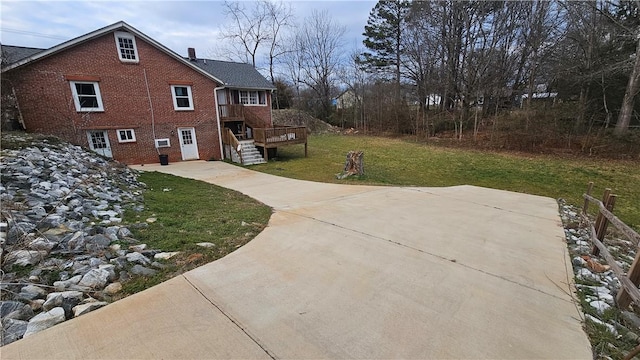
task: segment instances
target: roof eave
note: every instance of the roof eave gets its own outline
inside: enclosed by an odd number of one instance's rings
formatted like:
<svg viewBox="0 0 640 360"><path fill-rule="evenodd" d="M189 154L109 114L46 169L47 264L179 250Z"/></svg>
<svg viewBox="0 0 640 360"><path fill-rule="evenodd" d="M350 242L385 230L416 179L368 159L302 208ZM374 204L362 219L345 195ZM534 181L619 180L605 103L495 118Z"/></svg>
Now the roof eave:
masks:
<svg viewBox="0 0 640 360"><path fill-rule="evenodd" d="M124 29L151 44L163 52L208 78L220 84L225 84L223 81L186 60L176 53L123 21L115 23L60 44L48 49L23 59L2 69L1 72L9 71L27 64L34 61L53 55L66 49L80 44L95 38L120 29Z"/></svg>
<svg viewBox="0 0 640 360"><path fill-rule="evenodd" d="M276 90L276 87L262 87L248 86L229 84L224 85L228 88L238 89L255 90Z"/></svg>

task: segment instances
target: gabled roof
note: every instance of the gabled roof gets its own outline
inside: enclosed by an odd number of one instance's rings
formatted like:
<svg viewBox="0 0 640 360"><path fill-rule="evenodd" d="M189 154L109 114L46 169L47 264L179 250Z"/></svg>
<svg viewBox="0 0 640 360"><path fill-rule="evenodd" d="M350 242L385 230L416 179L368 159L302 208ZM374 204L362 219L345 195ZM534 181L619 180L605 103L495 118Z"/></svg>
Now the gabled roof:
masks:
<svg viewBox="0 0 640 360"><path fill-rule="evenodd" d="M11 64L45 50L45 49L5 45L1 45L2 59L2 64L7 65Z"/></svg>
<svg viewBox="0 0 640 360"><path fill-rule="evenodd" d="M151 38L141 32L123 21L121 21L102 28L65 42L48 49L28 55L25 57L2 68L2 72L8 71L37 61L61 52L96 38L115 31L126 31L145 41L174 59L190 67L206 77L211 79L220 84L224 84L224 82L212 74L195 65L168 48Z"/></svg>
<svg viewBox="0 0 640 360"><path fill-rule="evenodd" d="M247 89L274 90L275 86L270 82L251 65L249 64L206 59L194 59L189 61L216 77L222 80L225 86L234 88Z"/></svg>

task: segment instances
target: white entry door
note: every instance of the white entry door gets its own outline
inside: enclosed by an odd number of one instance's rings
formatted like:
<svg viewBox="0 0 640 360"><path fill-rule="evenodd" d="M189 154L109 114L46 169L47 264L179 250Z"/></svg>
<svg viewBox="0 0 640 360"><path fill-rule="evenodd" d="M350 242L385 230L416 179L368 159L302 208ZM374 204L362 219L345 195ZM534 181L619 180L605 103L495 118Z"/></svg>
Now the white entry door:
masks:
<svg viewBox="0 0 640 360"><path fill-rule="evenodd" d="M199 159L199 156L194 128L178 128L179 137L180 143L181 148L182 160L190 160Z"/></svg>
<svg viewBox="0 0 640 360"><path fill-rule="evenodd" d="M90 149L99 154L109 158L113 158L107 131L98 130L100 131L87 131L87 136L90 148Z"/></svg>

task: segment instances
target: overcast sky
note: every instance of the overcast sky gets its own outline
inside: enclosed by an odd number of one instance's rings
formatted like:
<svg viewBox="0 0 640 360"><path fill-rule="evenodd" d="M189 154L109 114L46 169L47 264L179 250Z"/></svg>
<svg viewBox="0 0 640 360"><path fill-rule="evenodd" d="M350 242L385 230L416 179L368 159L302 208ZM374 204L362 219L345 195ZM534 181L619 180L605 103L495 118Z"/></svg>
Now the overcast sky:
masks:
<svg viewBox="0 0 640 360"><path fill-rule="evenodd" d="M0 0L0 40L3 44L29 47L48 48L89 32L122 20L181 55L186 56L188 47L195 47L198 57L209 57L218 39L218 33L225 21L222 2L217 0L183 1L144 0L138 1L45 1ZM296 18L299 23L314 10L327 10L335 22L346 27L344 42L347 48L362 47L362 34L370 11L377 1L368 0L350 1L288 1L293 7Z"/></svg>

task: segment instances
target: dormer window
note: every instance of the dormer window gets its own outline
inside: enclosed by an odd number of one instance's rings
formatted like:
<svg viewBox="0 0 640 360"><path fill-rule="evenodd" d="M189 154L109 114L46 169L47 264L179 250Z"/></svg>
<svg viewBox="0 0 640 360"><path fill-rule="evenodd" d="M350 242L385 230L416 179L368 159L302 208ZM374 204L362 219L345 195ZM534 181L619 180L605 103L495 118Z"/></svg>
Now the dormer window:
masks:
<svg viewBox="0 0 640 360"><path fill-rule="evenodd" d="M123 62L138 63L139 60L136 45L135 38L132 34L124 32L114 32L119 59Z"/></svg>

